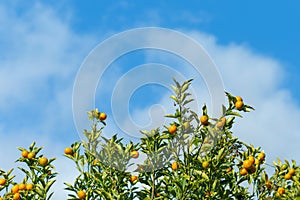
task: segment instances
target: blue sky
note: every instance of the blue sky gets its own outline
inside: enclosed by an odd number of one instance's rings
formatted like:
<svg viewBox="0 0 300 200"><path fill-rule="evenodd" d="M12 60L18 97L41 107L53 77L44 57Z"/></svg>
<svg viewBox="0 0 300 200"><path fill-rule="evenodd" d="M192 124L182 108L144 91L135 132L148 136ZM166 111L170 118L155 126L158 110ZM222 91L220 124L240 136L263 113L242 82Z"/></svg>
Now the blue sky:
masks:
<svg viewBox="0 0 300 200"><path fill-rule="evenodd" d="M72 90L76 75L84 59L95 46L114 34L130 29L151 26L163 27L180 31L198 41L207 51L216 64L221 74L226 90L243 96L246 102L254 106L256 111L247 115L244 119L238 121L239 127L235 127L236 135L256 146L262 146L269 155L270 163L276 156L294 158L299 162L300 155L297 151L299 144L298 120L300 116L300 96L298 86L300 82L299 74L300 30L298 23L300 16L299 11L300 2L293 0L287 2L277 1L256 1L243 2L235 0L227 1L155 1L93 1L87 2L76 0L50 1L46 3L41 1L24 2L24 1L6 1L0 2L0 137L0 144L5 151L0 152L0 168L8 169L14 166L13 161L18 155L16 146L28 146L33 140L45 147L45 153L58 157L58 169L70 173L59 177L60 181L56 187L60 189L62 180L72 181L74 174L65 164L65 159L61 156L64 147L79 139L72 117ZM107 121L113 123L111 116L110 97L113 87L121 76L134 66L152 62L157 62L171 66L188 76L192 76L193 72L183 61L163 52L147 50L126 55L114 62L98 85L96 100L97 105L107 111L109 117ZM135 120L142 119L148 112L148 108L155 103L166 105L166 110L173 109L168 98L170 93L159 86L142 87L132 97L130 110ZM209 100L208 93L200 80L196 89L205 102ZM58 193L55 199L64 199L65 193ZM118 132L112 124L107 129L111 132ZM187 70L181 70L180 64L185 66Z"/></svg>

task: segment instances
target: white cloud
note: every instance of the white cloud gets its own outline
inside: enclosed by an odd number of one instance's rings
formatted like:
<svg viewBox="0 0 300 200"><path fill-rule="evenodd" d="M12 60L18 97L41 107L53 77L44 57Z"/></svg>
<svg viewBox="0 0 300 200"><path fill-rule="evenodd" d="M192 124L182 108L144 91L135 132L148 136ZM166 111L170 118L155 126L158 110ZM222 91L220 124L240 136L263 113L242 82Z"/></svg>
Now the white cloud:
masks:
<svg viewBox="0 0 300 200"><path fill-rule="evenodd" d="M74 165L61 156L65 144L61 141L57 142L61 136L55 133L72 129L73 125L71 121L71 102L72 88L75 74L81 62L91 48L95 40L92 36L77 35L70 29L66 21L62 20L53 9L40 4L36 4L21 15L12 8L0 3L0 48L1 52L0 59L0 103L1 119L4 119L6 114L13 112L18 114L22 113L23 117L35 119L42 117L44 119L34 123L34 127L14 127L14 121L4 125L5 120L0 122L0 145L6 150L0 152L0 157L5 159L0 161L0 167L6 169L11 168L15 158L19 156L16 146L27 146L34 140L38 141L38 145L45 145L45 154L57 157L56 166L59 173L58 180L54 187L56 192L53 199L66 199L66 194L62 190L62 182L68 181L72 182L76 174ZM269 163L277 156L300 160L300 156L297 150L299 138L297 121L300 117L300 109L289 91L280 87L281 82L286 78L284 72L284 65L274 58L255 53L249 47L239 44L220 45L214 36L195 31L188 33L202 43L217 65L221 73L226 89L234 94L243 96L246 102L255 107L256 111L245 115L244 119L239 119L233 132L247 142L251 142L256 146L262 146L269 156ZM203 88L203 84L198 78L192 85L198 96L201 108L203 102L208 102L209 97L207 90ZM15 108L37 107L38 112L34 118L33 113L26 115ZM177 69L189 78L196 72L185 65ZM143 116L148 116L148 108L134 111L133 118L137 118L142 120ZM173 109L168 96L164 96L159 103L165 107L167 111ZM78 139L77 133L68 133L70 143ZM115 132L114 126L108 127L108 132ZM153 114L154 118L162 113L157 112ZM23 119L17 115L16 120ZM5 130L9 125L10 131ZM197 56L197 52L190 53ZM158 58L167 62L164 58Z"/></svg>
<svg viewBox="0 0 300 200"><path fill-rule="evenodd" d="M76 173L75 165L67 161L62 155L65 147L79 138L73 127L71 102L72 104L72 89L75 75L82 61L94 44L94 36L76 35L70 28L67 22L51 8L38 3L32 4L30 8L28 7L21 9L15 4L6 3L0 2L0 49L1 53L0 60L0 111L1 115L0 130L0 146L5 150L0 152L0 168L7 170L17 166L14 162L21 153L15 148L19 146L28 147L32 141L36 141L38 146L45 146L43 152L46 156L53 157L57 157L55 165L59 174L57 178L57 182L54 186L55 193L53 199L66 199L66 194L63 183L67 181L72 182ZM17 179L19 180L23 177L16 169Z"/></svg>
<svg viewBox="0 0 300 200"><path fill-rule="evenodd" d="M273 161L277 156L282 159L284 158L300 160L300 156L298 149L300 139L297 122L300 116L300 109L288 88L281 88L282 84L286 77L284 64L275 58L269 57L255 52L248 46L241 44L236 44L220 45L214 36L198 32L191 32L190 35L201 43L208 52L216 64L220 71L226 90L235 95L243 96L246 103L255 107L257 109L250 113L244 113L244 119L238 119L234 129L234 133L243 140L256 146L261 146L267 153L269 162Z"/></svg>
<svg viewBox="0 0 300 200"><path fill-rule="evenodd" d="M297 150L300 138L297 121L300 116L300 109L288 88L283 88L282 84L287 77L284 64L275 58L269 57L259 53L254 52L249 46L242 44L235 44L221 45L217 43L217 39L214 36L199 32L190 32L186 31L190 36L194 38L202 44L216 64L222 77L226 90L233 94L242 96L247 104L254 106L256 110L250 113L242 113L244 118L240 119L238 118L234 127L234 134L246 142L251 143L255 146L261 146L268 156L268 162L270 163L278 157L281 158L300 160L300 155ZM189 66L183 63L184 67L176 69L187 77L194 74L193 78L197 78L192 85L197 94L201 107L203 102L207 102L210 100L209 95L201 83L199 85L199 75ZM142 109L138 109L133 112L133 119L138 119L139 123L143 120L143 116L148 116L149 107ZM168 63L165 56L160 57L161 52L149 53L149 57L148 61L152 61L156 56L156 62L160 60L164 64ZM173 102L166 96L156 103L165 106L169 111L170 107L165 105ZM170 57L170 64L173 68L174 58ZM144 120L148 122L149 118L145 117ZM124 123L125 125L128 118L125 118ZM154 115L153 118L159 118ZM211 105L208 103L210 110ZM195 55L195 52L190 53Z"/></svg>

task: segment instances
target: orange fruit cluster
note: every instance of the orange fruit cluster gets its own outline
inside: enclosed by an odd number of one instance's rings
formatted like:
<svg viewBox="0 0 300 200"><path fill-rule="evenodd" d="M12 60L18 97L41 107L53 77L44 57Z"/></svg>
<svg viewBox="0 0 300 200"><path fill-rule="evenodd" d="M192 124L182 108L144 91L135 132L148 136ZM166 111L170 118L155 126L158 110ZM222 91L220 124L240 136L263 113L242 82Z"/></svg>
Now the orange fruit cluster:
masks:
<svg viewBox="0 0 300 200"><path fill-rule="evenodd" d="M289 169L288 173L284 175L285 180L289 180L292 179L292 178L295 174L295 169L291 168L292 169Z"/></svg>
<svg viewBox="0 0 300 200"><path fill-rule="evenodd" d="M256 172L255 159L253 156L249 156L248 159L247 159L243 161L243 165L241 166L243 166L240 170L240 174L243 175L243 176L249 174L247 173L251 174Z"/></svg>

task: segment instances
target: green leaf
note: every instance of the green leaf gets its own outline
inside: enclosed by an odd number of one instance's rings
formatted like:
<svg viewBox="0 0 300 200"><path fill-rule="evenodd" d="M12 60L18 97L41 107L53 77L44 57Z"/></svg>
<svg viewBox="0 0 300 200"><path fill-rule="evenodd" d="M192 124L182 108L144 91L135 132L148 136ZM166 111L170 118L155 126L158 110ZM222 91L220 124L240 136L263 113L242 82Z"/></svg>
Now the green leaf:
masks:
<svg viewBox="0 0 300 200"><path fill-rule="evenodd" d="M172 99L177 103L178 103L178 99L173 95L171 95L170 98Z"/></svg>
<svg viewBox="0 0 300 200"><path fill-rule="evenodd" d="M176 86L171 85L172 89L175 93L177 96L179 93L179 92L178 88L174 87Z"/></svg>

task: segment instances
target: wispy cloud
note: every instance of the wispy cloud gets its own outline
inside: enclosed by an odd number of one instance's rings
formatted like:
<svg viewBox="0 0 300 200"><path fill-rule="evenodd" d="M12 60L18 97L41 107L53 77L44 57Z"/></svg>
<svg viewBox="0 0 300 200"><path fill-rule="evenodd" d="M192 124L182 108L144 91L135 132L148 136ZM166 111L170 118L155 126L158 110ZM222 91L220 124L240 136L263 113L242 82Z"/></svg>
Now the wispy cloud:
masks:
<svg viewBox="0 0 300 200"><path fill-rule="evenodd" d="M1 87L0 94L0 145L6 150L0 152L0 167L7 169L13 167L14 159L19 156L16 146L28 146L33 140L45 147L44 154L59 158L56 162L57 170L61 173L58 177L58 182L55 186L56 193L53 199L65 199L62 182L72 181L77 172L70 170L75 169L71 162L66 161L61 155L65 145L79 139L72 121L71 97L73 84L76 73L84 58L97 42L94 36L78 34L72 30L67 20L63 19L53 8L36 3L20 12L20 8L15 4L0 3L0 83ZM300 117L300 109L289 90L280 86L285 79L284 66L279 60L256 53L247 46L240 44L219 45L215 36L196 31L184 30L191 36L197 40L205 47L220 70L226 89L234 94L244 96L245 102L254 106L257 110L245 115L244 119L239 119L235 127L235 133L244 140L252 143L256 146L262 146L269 156L269 162L277 156L300 160L300 155L297 150L299 138L297 121ZM156 61L168 64L183 73L187 78L191 78L195 72L190 66L183 62L181 66L176 66L173 58L160 57L160 51L149 56L147 60L151 57L157 57ZM201 108L203 102L210 102L210 96L200 78L194 81L193 87L201 101L199 103ZM143 116L148 116L148 108L133 109L133 119L141 119L139 123L143 124ZM173 109L169 96L162 96L157 104L165 105L167 112ZM109 126L106 132L117 133L115 126ZM160 112L153 112L153 119L159 119ZM113 120L108 118L108 124L113 124ZM118 80L115 76L106 80ZM120 75L121 70L113 75ZM190 54L196 55L197 51Z"/></svg>
<svg viewBox="0 0 300 200"><path fill-rule="evenodd" d="M71 106L72 98L72 89L75 75L82 61L89 51L95 44L94 36L78 35L72 31L67 21L62 18L53 8L37 3L32 4L31 7L23 7L16 4L2 2L0 5L0 49L1 53L0 60L0 116L1 138L0 143L5 151L1 151L0 156L1 157L0 168L8 169L14 167L14 161L20 155L16 147L21 146L25 147L29 146L31 142L36 141L38 146L45 146L44 154L48 156L59 157L55 163L58 171L63 172L58 175L58 181L55 185L56 194L54 196L55 199L65 199L66 195L62 190L64 181L72 181L72 177L76 175L71 166L66 170L65 159L62 158L63 150L66 144L79 139L74 127L72 120L72 110Z"/></svg>

